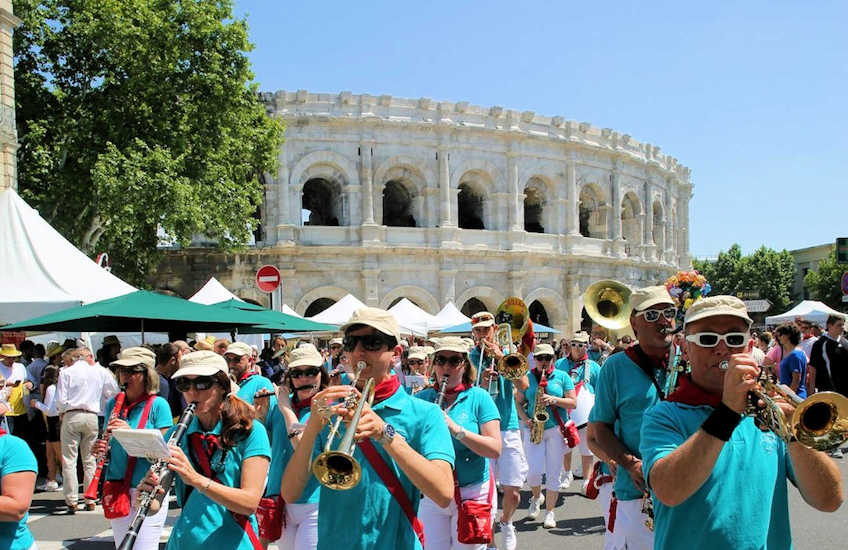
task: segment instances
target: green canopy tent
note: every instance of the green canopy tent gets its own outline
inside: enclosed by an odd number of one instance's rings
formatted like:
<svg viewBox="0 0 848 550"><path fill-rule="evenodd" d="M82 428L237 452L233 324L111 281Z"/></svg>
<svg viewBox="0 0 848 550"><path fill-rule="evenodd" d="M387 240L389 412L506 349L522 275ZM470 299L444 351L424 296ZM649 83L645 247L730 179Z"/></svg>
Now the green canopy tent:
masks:
<svg viewBox="0 0 848 550"><path fill-rule="evenodd" d="M338 327L332 324L320 323L280 312L266 309L260 306L234 299L225 301L213 304L207 307L220 309L226 312L237 312L246 316L254 321L254 326L238 328L237 333L242 334L260 334L285 332L290 333L315 332L338 332Z"/></svg>
<svg viewBox="0 0 848 550"><path fill-rule="evenodd" d="M179 298L147 291L140 290L125 295L71 308L1 327L0 330L52 331L71 332L148 332L225 332L244 329L253 326L257 321L246 311L238 309L229 310L198 304Z"/></svg>

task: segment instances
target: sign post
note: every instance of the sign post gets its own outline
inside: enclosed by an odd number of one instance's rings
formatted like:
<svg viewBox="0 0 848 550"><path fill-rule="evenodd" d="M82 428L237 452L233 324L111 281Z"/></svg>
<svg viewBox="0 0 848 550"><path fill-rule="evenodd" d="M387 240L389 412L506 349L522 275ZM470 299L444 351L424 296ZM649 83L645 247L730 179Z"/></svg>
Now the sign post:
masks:
<svg viewBox="0 0 848 550"><path fill-rule="evenodd" d="M281 301L280 292L282 279L279 269L272 265L264 265L258 269L255 278L256 285L260 291L270 294L271 306L271 310L276 310L281 309Z"/></svg>

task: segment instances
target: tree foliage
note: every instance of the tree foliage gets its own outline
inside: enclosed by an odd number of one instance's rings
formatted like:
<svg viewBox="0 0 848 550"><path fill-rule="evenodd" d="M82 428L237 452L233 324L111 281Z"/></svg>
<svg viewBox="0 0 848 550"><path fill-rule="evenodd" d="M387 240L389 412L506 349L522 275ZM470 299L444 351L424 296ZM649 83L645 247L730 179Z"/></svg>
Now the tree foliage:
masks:
<svg viewBox="0 0 848 550"><path fill-rule="evenodd" d="M841 280L842 276L848 269L848 265L836 263L836 252L835 247L828 258L819 263L816 270L811 270L806 274L804 282L810 293L812 299L818 300L839 311L848 313L848 303L842 302Z"/></svg>
<svg viewBox="0 0 848 550"><path fill-rule="evenodd" d="M193 234L206 234L227 248L246 244L254 227L252 215L262 198L262 174L273 171L283 135L282 123L269 117L259 99L246 54L250 49L245 21L232 19L232 0L18 0L14 11L24 22L14 33L18 136L18 180L21 193L56 228L86 252L109 251L115 273L137 284L157 262L157 231L159 227L183 246L188 244Z"/></svg>
<svg viewBox="0 0 848 550"><path fill-rule="evenodd" d="M759 293L760 298L770 300L773 304L771 312L781 312L787 309L791 302L791 291L794 279L794 259L786 249L779 252L764 246L744 257L738 244L734 244L725 252L720 252L716 260L694 260L694 267L706 277L712 288L711 295L742 295L754 291Z"/></svg>

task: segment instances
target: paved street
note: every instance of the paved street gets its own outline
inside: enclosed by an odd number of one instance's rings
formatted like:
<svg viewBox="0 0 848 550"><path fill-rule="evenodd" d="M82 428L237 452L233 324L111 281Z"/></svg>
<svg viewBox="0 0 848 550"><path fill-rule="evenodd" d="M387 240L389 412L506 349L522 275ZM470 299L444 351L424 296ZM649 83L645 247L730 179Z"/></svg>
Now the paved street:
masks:
<svg viewBox="0 0 848 550"><path fill-rule="evenodd" d="M596 501L591 501L572 493L560 497L560 504L557 510L557 528L544 530L541 525L542 516L536 521L525 520L528 494L524 492L516 523L518 534L519 548L532 548L536 550L563 549L600 550L603 545L603 519ZM64 516L61 493L37 493L30 514L29 525L36 539L40 550L81 549L106 550L114 547L108 521L104 519L100 508L93 512L79 512L74 516ZM825 514L814 511L803 503L797 490L790 488L790 499L795 550L820 550L845 548L848 534L848 503L834 514ZM837 460L841 470L844 484L848 488L848 459ZM162 549L179 511L172 511L162 541Z"/></svg>

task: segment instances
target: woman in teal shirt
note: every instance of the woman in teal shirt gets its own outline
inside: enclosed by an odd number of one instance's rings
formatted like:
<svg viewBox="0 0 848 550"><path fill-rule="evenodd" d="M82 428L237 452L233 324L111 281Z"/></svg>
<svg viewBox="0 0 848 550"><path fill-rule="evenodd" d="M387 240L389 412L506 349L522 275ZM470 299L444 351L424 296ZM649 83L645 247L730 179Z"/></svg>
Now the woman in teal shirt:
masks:
<svg viewBox="0 0 848 550"><path fill-rule="evenodd" d="M36 546L32 535L27 526L28 514L34 490L38 467L34 455L26 443L18 437L8 434L0 426L0 487L2 487L0 503L0 541L3 541L3 548L10 550L34 550Z"/></svg>
<svg viewBox="0 0 848 550"><path fill-rule="evenodd" d="M183 510L174 526L167 546L169 550L198 550L208 548L210 542L220 548L244 550L261 550L255 513L262 495L267 476L271 451L267 433L262 423L254 421L252 407L235 395L239 388L228 378L226 360L212 351L199 351L183 355L180 368L171 378L187 401L197 403L196 413L182 439L170 447L169 468L178 475L174 491ZM139 489L149 489L158 481L153 474L147 474Z"/></svg>
<svg viewBox="0 0 848 550"><path fill-rule="evenodd" d="M490 522L494 516L493 481L487 458L499 458L501 450L500 414L493 400L487 391L472 385L477 376L468 360L468 346L460 338L447 337L439 340L433 360L435 378L440 387L443 377L447 376L446 389L442 405L456 455L454 476L458 484L461 499L488 502L492 505ZM447 508L442 508L426 496L421 499L418 516L423 526L427 550L473 549L484 550L487 544L462 544L457 541L457 505L455 501ZM432 402L438 402L439 388L427 388L417 393L416 397Z"/></svg>
<svg viewBox="0 0 848 550"><path fill-rule="evenodd" d="M160 429L164 434L173 424L170 408L166 400L156 395L159 390L159 377L155 369L155 354L146 348L134 347L122 351L117 361L111 364L117 371L120 386L125 388L123 404L119 409L115 410L116 396L107 402L105 409L114 416L108 423L107 430L126 429ZM104 493L104 513L109 517L116 546L122 541L136 512L135 503L136 492L134 488L141 480L150 467L150 463L145 459L128 457L122 446L113 437L109 443L110 460L105 479ZM161 507L155 514L146 518L139 532L134 546L135 550L158 550L160 537L167 515L169 500L165 498ZM129 513L120 517L114 517L114 510L107 510L110 500L105 498L106 492L126 493L130 505ZM106 447L105 441L100 441L95 449L98 454L102 454Z"/></svg>

